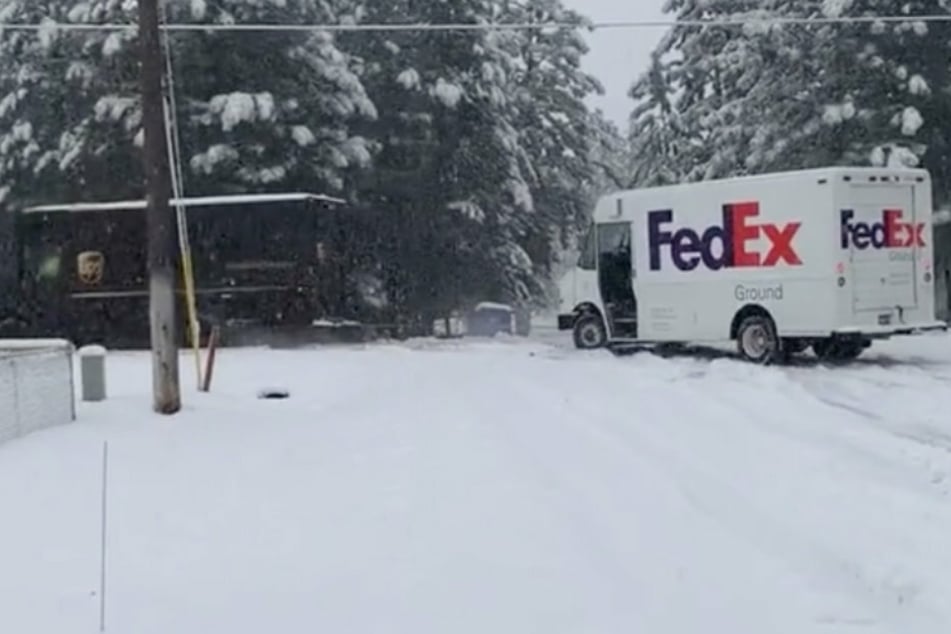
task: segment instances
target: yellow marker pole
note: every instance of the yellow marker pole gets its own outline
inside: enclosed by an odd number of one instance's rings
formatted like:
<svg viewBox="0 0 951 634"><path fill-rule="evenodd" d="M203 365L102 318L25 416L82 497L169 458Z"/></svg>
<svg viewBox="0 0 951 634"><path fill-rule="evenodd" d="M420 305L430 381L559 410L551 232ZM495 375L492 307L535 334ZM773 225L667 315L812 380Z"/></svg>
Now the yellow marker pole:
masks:
<svg viewBox="0 0 951 634"><path fill-rule="evenodd" d="M182 271L186 297L186 305L191 347L193 348L199 391L203 387L200 345L200 326L197 314L197 305L192 260L190 248L187 240L181 245ZM187 233L187 228L183 231Z"/></svg>

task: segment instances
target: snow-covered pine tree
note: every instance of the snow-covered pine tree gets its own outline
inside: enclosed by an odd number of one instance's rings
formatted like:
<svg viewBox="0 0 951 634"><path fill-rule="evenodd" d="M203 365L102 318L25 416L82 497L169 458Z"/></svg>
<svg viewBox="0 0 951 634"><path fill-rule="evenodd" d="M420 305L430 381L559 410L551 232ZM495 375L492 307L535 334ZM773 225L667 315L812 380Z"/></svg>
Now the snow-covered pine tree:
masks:
<svg viewBox="0 0 951 634"><path fill-rule="evenodd" d="M0 167L1 192L13 202L121 197L142 191L132 183L141 181L141 170L133 139L139 129L141 114L136 95L137 68L135 56L129 49L130 35L121 33L56 31L51 28L35 32L8 30L0 40ZM1 0L0 15L3 21L33 23L127 21L129 17L116 2L101 0L79 3L56 0Z"/></svg>
<svg viewBox="0 0 951 634"><path fill-rule="evenodd" d="M501 31L468 31L446 32L410 31L354 34L346 38L347 45L367 60L366 86L373 101L381 105L380 118L367 134L382 145L364 195L393 211L385 230L399 247L395 257L400 269L390 275L406 293L400 300L406 310L429 316L471 301L488 298L523 303L540 294L534 264L527 251L524 217L534 210L527 169L531 165L513 122L518 110L509 92L510 78L520 64L513 52L518 34ZM435 4L401 1L369 4L359 18L371 22L482 23L495 19L499 8L496 0L449 0Z"/></svg>
<svg viewBox="0 0 951 634"><path fill-rule="evenodd" d="M646 187L673 184L683 181L685 168L682 156L691 150L688 145L690 138L680 119L676 95L672 93L673 82L668 75L678 69L678 62L662 59L660 52L654 51L649 69L635 82L628 94L636 103L630 118L629 138L631 171L625 186Z"/></svg>
<svg viewBox="0 0 951 634"><path fill-rule="evenodd" d="M352 60L325 34L276 34L194 33L174 35L172 43L187 194L297 188L342 191L346 176L371 160L366 142L350 133L349 124L376 114L363 89ZM9 31L0 42L0 173L16 200L108 199L141 196L140 117L136 32ZM236 21L315 22L334 20L328 4L319 0L221 0L211 4L197 0L171 0L168 9L171 20L227 23ZM135 3L112 0L0 0L0 14L7 21L135 22Z"/></svg>
<svg viewBox="0 0 951 634"><path fill-rule="evenodd" d="M734 142L719 143L714 134L723 140L740 138L745 129L745 122L737 117L738 105L745 96L736 90L736 71L756 72L744 55L742 34L733 26L677 26L662 40L655 55L662 60L676 60L675 64L668 64L664 70L670 86L668 92L676 99L676 110L680 112L679 131L682 141L675 165L667 169L691 181L744 170ZM730 18L747 9L749 0L668 0L664 10L681 20Z"/></svg>
<svg viewBox="0 0 951 634"><path fill-rule="evenodd" d="M633 156L626 138L616 124L607 118L602 110L596 109L588 115L594 138L591 143L589 159L592 165L594 174L591 188L597 196L608 192L631 187L632 183Z"/></svg>
<svg viewBox="0 0 951 634"><path fill-rule="evenodd" d="M908 21L887 24L875 23L864 27L863 64L876 70L876 81L867 85L863 100L875 106L875 116L870 118L871 132L867 140L859 148L872 164L895 164L926 167L932 172L936 198L940 206L951 198L951 74L951 68L946 55L936 53L951 48L951 25L944 23L927 23L915 19L916 16L951 13L951 3L920 0L888 0L879 3L876 12L880 14L907 15ZM871 13L868 7L853 2L848 8L854 14Z"/></svg>
<svg viewBox="0 0 951 634"><path fill-rule="evenodd" d="M297 33L189 32L174 35L175 83L178 90L182 147L191 176L186 176L186 187L192 192L234 190L289 189L322 190L332 194L344 192L347 177L370 164L372 150L367 140L350 132L353 123L376 117L376 108L367 95L359 78L360 61L341 51L330 32ZM218 23L257 23L316 24L337 22L334 4L323 0L219 0L215 2L179 0L171 19Z"/></svg>
<svg viewBox="0 0 951 634"><path fill-rule="evenodd" d="M679 70L668 70L657 95L676 95L671 111L678 113L677 126L658 126L681 147L678 157L685 178L691 179L836 164L923 164L936 173L938 199L948 197L941 175L947 173L948 125L948 63L933 51L947 49L951 40L948 25L925 25L913 16L949 10L948 6L922 1L887 0L871 6L846 0L828 0L809 4L787 0L764 0L760 2L671 0L667 6L681 18L808 17L818 15L909 15L909 21L895 24L749 25L742 27L679 27L667 37L657 54L678 55ZM634 90L641 98L633 143L650 143L652 130L651 99L646 99L648 81L641 81ZM648 150L637 163L650 167L655 151Z"/></svg>
<svg viewBox="0 0 951 634"><path fill-rule="evenodd" d="M577 24L579 30L559 29L537 29L524 32L513 42L517 47L513 52L520 64L510 78L510 90L516 108L514 123L530 164L524 171L530 175L529 185L534 203L534 212L518 218L518 232L525 234L525 247L535 265L536 275L543 281L550 280L554 262L562 248L571 244L588 219L599 188L604 166L596 163L595 150L605 130L588 110L585 100L588 96L604 92L600 83L581 69L581 59L588 49L580 30L588 21L575 12L565 9L561 0L510 0L504 4L501 19L506 22L535 24L554 23Z"/></svg>
<svg viewBox="0 0 951 634"><path fill-rule="evenodd" d="M862 46L860 26L846 23L809 25L749 24L743 27L737 49L742 51L748 68L727 77L728 82L742 98L736 102L735 116L746 123L746 131L733 139L717 135L719 142L736 145L736 154L743 157L744 171L749 173L804 168L855 161L853 154L855 141L867 135L869 111L859 105L861 88L873 80L857 59ZM792 0L768 0L757 9L740 13L736 18L810 18L819 15L817 7ZM830 16L840 9L827 1L823 9Z"/></svg>

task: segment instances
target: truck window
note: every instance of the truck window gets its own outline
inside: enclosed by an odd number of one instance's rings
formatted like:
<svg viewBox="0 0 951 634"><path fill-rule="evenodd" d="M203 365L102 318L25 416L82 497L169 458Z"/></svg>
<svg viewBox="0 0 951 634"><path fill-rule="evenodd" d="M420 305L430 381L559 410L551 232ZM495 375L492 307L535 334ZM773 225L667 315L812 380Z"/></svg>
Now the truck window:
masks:
<svg viewBox="0 0 951 634"><path fill-rule="evenodd" d="M590 225L583 241L582 248L577 265L579 269L591 271L596 270L597 259L596 226L593 222Z"/></svg>

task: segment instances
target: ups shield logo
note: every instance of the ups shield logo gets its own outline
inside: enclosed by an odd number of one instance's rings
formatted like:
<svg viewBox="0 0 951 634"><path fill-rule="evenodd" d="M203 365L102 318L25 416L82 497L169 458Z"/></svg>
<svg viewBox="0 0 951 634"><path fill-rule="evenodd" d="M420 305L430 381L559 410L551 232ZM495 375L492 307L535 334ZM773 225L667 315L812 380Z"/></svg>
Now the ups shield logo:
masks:
<svg viewBox="0 0 951 634"><path fill-rule="evenodd" d="M105 262L105 257L101 252L95 251L86 251L81 253L77 257L77 274L79 279L83 284L90 285L96 285L100 284L103 278Z"/></svg>

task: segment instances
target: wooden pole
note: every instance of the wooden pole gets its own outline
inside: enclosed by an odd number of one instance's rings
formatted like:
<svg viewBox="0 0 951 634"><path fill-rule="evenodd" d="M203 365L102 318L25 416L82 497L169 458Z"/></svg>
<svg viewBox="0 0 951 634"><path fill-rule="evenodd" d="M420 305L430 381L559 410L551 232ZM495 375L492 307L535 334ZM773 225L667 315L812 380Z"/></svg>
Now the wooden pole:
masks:
<svg viewBox="0 0 951 634"><path fill-rule="evenodd" d="M175 414L181 407L178 349L176 336L175 303L176 256L175 239L177 232L176 219L169 205L170 177L166 139L162 85L163 58L159 33L159 14L157 0L139 0L139 34L141 50L141 84L144 136L144 162L146 181L148 255L150 307L149 312L152 358L153 390L153 409L160 414Z"/></svg>

